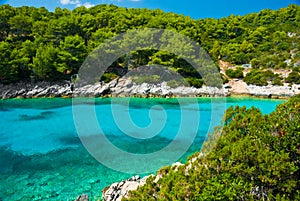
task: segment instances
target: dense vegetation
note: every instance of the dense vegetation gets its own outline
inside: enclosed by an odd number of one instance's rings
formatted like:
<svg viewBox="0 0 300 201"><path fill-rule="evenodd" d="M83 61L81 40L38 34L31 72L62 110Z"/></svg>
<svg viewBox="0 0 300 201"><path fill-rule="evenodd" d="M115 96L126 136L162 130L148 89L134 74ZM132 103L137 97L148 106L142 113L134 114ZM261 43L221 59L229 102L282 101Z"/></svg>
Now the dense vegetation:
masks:
<svg viewBox="0 0 300 201"><path fill-rule="evenodd" d="M227 69L226 71L226 75L231 78L242 78L244 77L243 72L243 68L240 67L235 70L231 69Z"/></svg>
<svg viewBox="0 0 300 201"><path fill-rule="evenodd" d="M157 173L164 176L157 183L153 182L155 177L150 177L146 185L131 193L131 198L127 200L300 200L300 115L299 111L300 107L300 95L292 98L287 102L278 106L275 112L268 115L262 115L261 111L253 107L249 109L242 107L232 107L228 109L224 117L224 126L223 130L217 129L204 146L202 150L203 154L195 153L186 164L178 168L172 167L164 167Z"/></svg>
<svg viewBox="0 0 300 201"><path fill-rule="evenodd" d="M292 71L286 79L286 81L287 83L291 83L300 84L300 76L299 71L300 73L300 67L296 67L298 68L293 68L293 69Z"/></svg>
<svg viewBox="0 0 300 201"><path fill-rule="evenodd" d="M160 10L136 9L123 8L112 5L99 5L91 8L79 7L71 11L66 9L56 8L54 12L49 12L44 8L24 7L16 8L6 5L0 5L0 83L9 83L24 80L50 80L69 79L71 74L76 74L83 61L90 52L105 40L128 30L146 27L153 28L172 29L189 37L200 44L211 56L216 62L220 59L236 64L251 63L254 68L291 68L300 57L299 48L300 42L300 6L294 5L276 11L264 10L259 13L250 14L243 17L232 15L226 18L216 19L205 19L195 20L185 16L172 13L166 13ZM144 50L130 54L130 68L152 63L167 65L187 78L189 82L196 86L202 86L201 76L190 68L188 64L175 55L154 50ZM125 55L112 65L109 72L103 80L107 81L120 75L118 68L125 68L127 59ZM289 63L283 61L291 59Z"/></svg>
<svg viewBox="0 0 300 201"><path fill-rule="evenodd" d="M247 74L243 80L248 84L251 84L259 86L264 86L268 85L268 82L272 82L273 85L282 85L281 79L279 75L278 74L274 74L271 70L260 70L254 69L247 73Z"/></svg>

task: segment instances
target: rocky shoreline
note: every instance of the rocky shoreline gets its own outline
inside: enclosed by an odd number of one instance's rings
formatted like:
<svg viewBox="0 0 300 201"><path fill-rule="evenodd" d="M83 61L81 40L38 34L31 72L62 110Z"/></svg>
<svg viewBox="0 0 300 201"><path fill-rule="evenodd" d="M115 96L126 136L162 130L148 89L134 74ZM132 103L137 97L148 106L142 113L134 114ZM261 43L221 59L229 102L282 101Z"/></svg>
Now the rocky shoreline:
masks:
<svg viewBox="0 0 300 201"><path fill-rule="evenodd" d="M119 182L114 183L102 190L102 197L104 201L121 201L123 197L124 198L128 198L129 196L129 192L132 191L137 190L139 186L140 187L145 186L146 182L149 177L154 177L154 178L153 182L157 183L163 176L162 174L158 173L157 175L153 175L153 174L146 176L142 178L138 175L132 177L126 180L123 180ZM179 162L175 162L171 167L176 171L179 169L177 168L183 165L183 164ZM196 159L192 159L189 163L189 164L193 163ZM191 168L190 164L189 166L188 164L187 169ZM202 156L202 154L199 155Z"/></svg>
<svg viewBox="0 0 300 201"><path fill-rule="evenodd" d="M300 93L300 85L298 85L294 84L290 86L288 83L284 83L283 86L276 86L270 85L264 86L248 85L244 82L241 80L232 80L227 84L230 88L229 92L230 92L231 96L238 95L242 95L258 97L267 98L275 98L273 99L282 98L287 98L291 97Z"/></svg>
<svg viewBox="0 0 300 201"><path fill-rule="evenodd" d="M232 80L221 88L209 87L204 86L200 88L188 87L182 86L174 88L170 87L164 82L157 84L151 84L147 83L137 84L129 79L119 78L107 83L97 83L93 85L79 86L74 85L67 81L54 83L48 82L29 83L23 82L7 85L0 84L0 99L21 98L31 98L54 97L71 97L75 96L92 97L141 97L145 98L152 97L164 97L168 98L175 97L210 97L242 95L269 98L287 98L300 93L300 85L295 85L289 86L288 84L284 84L284 86L274 86L270 85L266 86L260 86L248 85L241 80Z"/></svg>
<svg viewBox="0 0 300 201"><path fill-rule="evenodd" d="M136 175L126 180L122 180L124 181L114 183L106 188L102 190L102 196L104 200L105 201L121 201L123 197L124 198L127 198L128 196L129 191L137 190L137 188L146 184L146 180L147 180L149 176L147 176L142 178L141 179L139 175Z"/></svg>

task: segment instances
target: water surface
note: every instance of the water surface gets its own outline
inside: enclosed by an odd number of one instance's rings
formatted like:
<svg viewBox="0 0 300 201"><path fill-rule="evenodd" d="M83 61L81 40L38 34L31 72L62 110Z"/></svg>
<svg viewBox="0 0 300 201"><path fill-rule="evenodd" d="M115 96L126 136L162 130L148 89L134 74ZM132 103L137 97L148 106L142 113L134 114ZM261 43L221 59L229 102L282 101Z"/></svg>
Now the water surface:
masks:
<svg viewBox="0 0 300 201"><path fill-rule="evenodd" d="M130 177L131 174L122 173L110 169L101 164L90 155L83 146L78 135L73 119L71 99L53 98L55 99L13 99L0 101L0 114L1 118L0 125L0 200L71 200L83 193L87 193L92 200L96 200L101 197L101 190L106 186L114 182ZM216 120L211 123L212 114L218 116L219 121L223 113L222 108L215 105L212 112L211 98L197 98L197 105L179 105L177 99L131 99L129 108L122 99L97 98L96 102L95 111L101 127L106 136L114 145L127 152L145 154L160 150L169 144L176 135L182 112L182 108L188 111L199 110L200 120L194 142L190 147L187 153L177 160L184 161L188 155L200 149L208 131L220 122ZM112 99L115 110L130 114L131 119L137 126L144 127L152 123L149 114L149 110L154 108L152 116L157 120L164 121L163 114L167 116L166 122L157 136L145 140L128 137L125 133L130 132L134 136L144 135L129 127L121 130L115 120L112 111ZM264 114L271 113L282 100L278 100L247 98L226 98L226 107L237 105L249 107L254 106L260 108ZM87 123L86 135L91 136L99 132ZM73 107L90 107L91 99L87 100ZM191 119L191 130L185 129L186 133L193 132L193 119ZM117 116L122 119L126 117Z"/></svg>

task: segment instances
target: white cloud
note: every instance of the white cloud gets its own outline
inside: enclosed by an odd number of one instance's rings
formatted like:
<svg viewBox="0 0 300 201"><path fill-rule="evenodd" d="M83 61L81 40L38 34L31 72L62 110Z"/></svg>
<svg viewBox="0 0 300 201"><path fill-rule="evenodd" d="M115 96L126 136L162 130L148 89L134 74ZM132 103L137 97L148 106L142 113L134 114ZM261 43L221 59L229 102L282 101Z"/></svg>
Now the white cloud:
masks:
<svg viewBox="0 0 300 201"><path fill-rule="evenodd" d="M75 5L76 7L85 6L87 8L89 8L95 6L94 4L90 2L84 2L83 4L81 0L59 0L62 5ZM116 1L114 2L122 2L126 0L109 0L108 1L112 2ZM139 2L143 0L141 0L127 0L133 2ZM107 0L103 0L105 1Z"/></svg>
<svg viewBox="0 0 300 201"><path fill-rule="evenodd" d="M76 7L85 6L87 8L89 8L95 6L95 5L89 2L82 3L80 0L60 0L60 3L63 5L76 5Z"/></svg>
<svg viewBox="0 0 300 201"><path fill-rule="evenodd" d="M60 3L63 5L70 5L68 4L75 5L80 4L80 1L78 0L60 0Z"/></svg>
<svg viewBox="0 0 300 201"><path fill-rule="evenodd" d="M87 2L82 5L85 6L87 8L89 8L95 6L95 5L89 2Z"/></svg>
<svg viewBox="0 0 300 201"><path fill-rule="evenodd" d="M76 4L76 7L85 6L87 8L89 8L95 6L95 5L89 2L86 2L82 4L80 3Z"/></svg>

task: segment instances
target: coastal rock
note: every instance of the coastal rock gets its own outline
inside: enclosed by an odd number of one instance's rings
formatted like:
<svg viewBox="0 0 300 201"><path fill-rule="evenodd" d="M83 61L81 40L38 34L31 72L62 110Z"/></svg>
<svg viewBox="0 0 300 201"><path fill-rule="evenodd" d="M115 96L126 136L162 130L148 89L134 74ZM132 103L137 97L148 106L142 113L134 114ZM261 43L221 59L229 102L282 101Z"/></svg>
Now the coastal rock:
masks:
<svg viewBox="0 0 300 201"><path fill-rule="evenodd" d="M124 198L128 198L129 194L129 191L133 191L138 189L137 188L146 184L146 180L151 176L155 175L150 175L142 178L141 179L139 175L137 175L125 180L123 180L119 182L114 183L107 187L102 191L102 196L104 201L121 201L123 197ZM172 164L172 169L173 167L176 172L180 166L183 166L183 164L179 162L177 162ZM154 180L154 182L158 182L163 176L164 175L159 174L155 176Z"/></svg>
<svg viewBox="0 0 300 201"><path fill-rule="evenodd" d="M114 183L108 187L103 190L103 194L102 196L104 200L105 201L121 201L122 199L123 198L127 198L128 196L129 191L135 190L140 186L141 186L145 185L146 181L149 176L143 178L139 178L141 177L137 175L125 180L124 180L120 182Z"/></svg>
<svg viewBox="0 0 300 201"><path fill-rule="evenodd" d="M171 87L165 82L153 84L147 83L138 84L134 82L129 78L119 78L107 83L96 83L92 85L78 86L74 85L67 81L59 83L41 82L34 84L21 82L16 84L5 85L1 84L0 87L0 97L3 99L21 97L25 98L40 97L88 96L101 97L109 96L116 97L128 97L132 96L141 97L197 97L206 96L208 97L238 95L249 95L253 96L275 98L286 97L290 97L300 93L300 85L290 85L285 83L284 86L274 86L270 85L266 86L262 86L248 85L241 80L232 80L221 88L203 86L199 88L185 86Z"/></svg>
<svg viewBox="0 0 300 201"><path fill-rule="evenodd" d="M246 83L241 80L231 80L228 84L227 88L228 87L230 94L237 95L249 95L259 97L279 98L282 97L290 97L295 95L300 94L300 85L295 84L291 85L285 82L283 86L274 86L270 84L266 86L247 85Z"/></svg>
<svg viewBox="0 0 300 201"><path fill-rule="evenodd" d="M249 92L250 95L257 96L266 96L270 97L274 96L279 97L290 97L300 93L300 85L295 85L289 86L288 84L284 84L284 86L272 86L272 85L257 87L259 86L251 85L247 86L247 88Z"/></svg>
<svg viewBox="0 0 300 201"><path fill-rule="evenodd" d="M58 96L64 95L68 96L72 95L71 87L67 85L62 86L64 87L59 87L57 90L57 91L55 95Z"/></svg>
<svg viewBox="0 0 300 201"><path fill-rule="evenodd" d="M22 95L27 93L27 90L23 88L24 89L22 89L18 91L17 92L17 96L22 96Z"/></svg>

